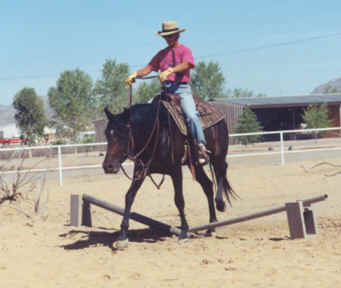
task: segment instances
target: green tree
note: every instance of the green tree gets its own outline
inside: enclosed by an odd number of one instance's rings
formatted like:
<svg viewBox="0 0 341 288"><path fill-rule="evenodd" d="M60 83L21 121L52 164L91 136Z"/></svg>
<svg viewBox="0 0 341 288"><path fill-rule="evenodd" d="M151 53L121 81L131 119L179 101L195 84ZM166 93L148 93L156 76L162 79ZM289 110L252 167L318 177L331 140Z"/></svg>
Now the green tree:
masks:
<svg viewBox="0 0 341 288"><path fill-rule="evenodd" d="M201 60L196 66L193 71L191 78L191 86L193 90L193 94L197 96L202 100L210 101L214 101L215 99L224 97L224 86L225 80L218 63L210 62L207 64Z"/></svg>
<svg viewBox="0 0 341 288"><path fill-rule="evenodd" d="M56 87L51 87L48 92L49 101L51 106L56 111L56 122L62 122L63 124L71 129L71 136L74 141L80 131L85 130L90 120L93 116L95 105L94 98L92 92L92 80L90 76L84 72L78 69L75 70L63 72L59 78Z"/></svg>
<svg viewBox="0 0 341 288"><path fill-rule="evenodd" d="M125 80L128 76L129 68L127 64L119 64L114 60L106 60L103 66L102 71L101 79L97 80L95 86L94 90L94 94L96 98L98 111L99 114L102 115L104 107L108 106L113 113L117 113L122 111L125 106L126 108L128 101L129 89L125 85Z"/></svg>
<svg viewBox="0 0 341 288"><path fill-rule="evenodd" d="M307 107L308 108L304 110L303 119L306 125L306 129L321 128L326 128L330 126L331 122L328 117L328 107L327 103L323 103L322 105L312 104ZM314 137L317 138L318 134L319 133L314 131Z"/></svg>
<svg viewBox="0 0 341 288"><path fill-rule="evenodd" d="M148 83L149 82L142 82L138 87L136 91L136 97L134 97L134 102L142 103L146 103L155 96L159 94L160 94L161 86L159 79L153 79L153 80Z"/></svg>
<svg viewBox="0 0 341 288"><path fill-rule="evenodd" d="M245 107L239 119L239 124L234 130L235 133L246 133L259 132L263 130L263 128L259 122L258 122L256 114L248 107ZM260 140L261 136L259 135L252 135L248 136L242 136L238 137L239 141L244 145L246 145L257 142Z"/></svg>
<svg viewBox="0 0 341 288"><path fill-rule="evenodd" d="M38 96L33 88L23 88L15 95L13 103L13 107L15 108L16 112L14 116L17 124L23 134L28 140L32 144L36 138L43 136L44 132L44 128L47 124L46 114L45 113L43 100Z"/></svg>

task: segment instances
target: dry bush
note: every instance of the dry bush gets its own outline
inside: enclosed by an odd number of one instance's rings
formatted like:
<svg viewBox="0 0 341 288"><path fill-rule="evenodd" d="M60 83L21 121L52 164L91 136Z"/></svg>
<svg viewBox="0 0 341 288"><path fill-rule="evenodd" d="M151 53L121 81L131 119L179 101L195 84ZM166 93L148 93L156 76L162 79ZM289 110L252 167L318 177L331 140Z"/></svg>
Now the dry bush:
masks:
<svg viewBox="0 0 341 288"><path fill-rule="evenodd" d="M27 158L24 150L20 151L13 151L11 157L4 163L0 165L0 206L5 203L9 203L9 207L13 208L27 216L27 217L32 219L37 215L45 220L48 216L47 206L48 198L48 194L45 190L46 174L45 172L29 172L45 160L40 160L29 167L24 165L25 161Z"/></svg>

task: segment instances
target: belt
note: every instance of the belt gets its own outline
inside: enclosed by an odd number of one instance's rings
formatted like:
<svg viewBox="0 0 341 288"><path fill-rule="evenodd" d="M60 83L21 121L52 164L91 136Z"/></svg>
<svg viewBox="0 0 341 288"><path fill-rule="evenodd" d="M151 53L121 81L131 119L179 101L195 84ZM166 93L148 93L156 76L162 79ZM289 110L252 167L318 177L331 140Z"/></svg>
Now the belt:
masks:
<svg viewBox="0 0 341 288"><path fill-rule="evenodd" d="M179 82L167 80L163 82L163 83L167 85L168 84L181 84L179 85L183 84L181 85L186 85L189 83L187 82Z"/></svg>

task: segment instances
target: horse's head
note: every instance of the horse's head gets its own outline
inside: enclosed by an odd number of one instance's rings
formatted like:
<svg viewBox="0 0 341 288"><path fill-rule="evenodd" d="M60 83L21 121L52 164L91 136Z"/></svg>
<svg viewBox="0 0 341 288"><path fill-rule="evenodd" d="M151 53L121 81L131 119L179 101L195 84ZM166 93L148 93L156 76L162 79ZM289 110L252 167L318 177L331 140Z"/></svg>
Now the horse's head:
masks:
<svg viewBox="0 0 341 288"><path fill-rule="evenodd" d="M105 158L102 166L106 174L107 173L116 173L119 171L121 163L125 161L128 155L129 137L129 129L127 125L129 122L129 114L127 110L120 114L115 115L110 112L108 108L105 108L104 111L108 119L108 123L105 131L105 135L107 140L107 150Z"/></svg>

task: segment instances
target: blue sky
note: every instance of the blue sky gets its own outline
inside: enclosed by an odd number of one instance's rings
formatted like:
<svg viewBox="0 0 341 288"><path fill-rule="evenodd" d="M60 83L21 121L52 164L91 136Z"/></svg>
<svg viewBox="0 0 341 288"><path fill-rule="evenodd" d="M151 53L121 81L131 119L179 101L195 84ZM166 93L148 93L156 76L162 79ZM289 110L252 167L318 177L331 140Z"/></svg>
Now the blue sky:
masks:
<svg viewBox="0 0 341 288"><path fill-rule="evenodd" d="M41 97L47 95L48 88L55 85L60 74L64 71L78 68L90 74L94 82L100 77L100 70L106 59L113 59L120 63L128 63L132 71L144 66L157 51L165 46L165 42L155 34L161 27L161 22L165 20L178 20L179 26L188 29L181 37L181 42L192 49L196 61L211 61L218 62L226 79L226 88L240 88L247 89L270 96L292 96L310 93L317 86L341 76L341 23L340 19L341 1L300 0L216 1L155 1L73 0L46 1L36 0L2 0L0 6L0 104L7 105L12 103L13 97L23 87L33 87Z"/></svg>

